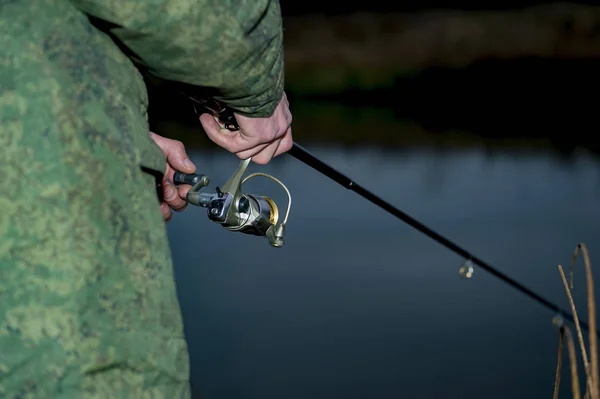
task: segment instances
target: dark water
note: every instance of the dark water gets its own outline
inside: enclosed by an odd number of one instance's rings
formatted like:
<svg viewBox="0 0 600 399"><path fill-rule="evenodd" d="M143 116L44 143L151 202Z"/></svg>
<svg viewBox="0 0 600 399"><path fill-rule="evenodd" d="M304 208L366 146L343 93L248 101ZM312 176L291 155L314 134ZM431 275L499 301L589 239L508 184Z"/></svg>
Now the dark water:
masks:
<svg viewBox="0 0 600 399"><path fill-rule="evenodd" d="M470 281L459 278L458 269L463 260L420 233L286 155L263 167L254 165L251 171L267 171L286 182L294 199L284 249L270 248L266 239L228 232L207 220L204 209L191 208L175 216L168 229L174 255L180 297L190 349L193 382L202 398L228 399L313 398L549 398L552 394L556 362L557 332L550 322L554 314L478 268ZM420 152L347 151L311 147L313 152L395 205L563 307L568 306L556 265L568 265L577 242L584 241L589 246L593 265L600 261L600 207L600 170L598 161L581 154L568 163L544 154L487 154L477 151L448 153ZM192 160L217 183L225 182L237 165L238 159L224 152L196 152ZM280 190L273 182L257 180L248 184L249 191L272 195L285 209ZM575 293L581 317L587 319L582 261L576 270ZM570 398L568 368L564 368L563 393Z"/></svg>

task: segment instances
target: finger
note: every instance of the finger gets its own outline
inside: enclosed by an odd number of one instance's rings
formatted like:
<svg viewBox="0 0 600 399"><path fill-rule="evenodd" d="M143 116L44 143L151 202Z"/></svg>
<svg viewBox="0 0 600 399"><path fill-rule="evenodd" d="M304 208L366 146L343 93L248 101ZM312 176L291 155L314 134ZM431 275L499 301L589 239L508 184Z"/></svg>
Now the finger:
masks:
<svg viewBox="0 0 600 399"><path fill-rule="evenodd" d="M167 158L167 162L173 166L176 169L186 173L193 173L197 170L195 166L188 156L185 150L185 147L181 141L169 139L156 134L152 132L149 133L153 139L161 149Z"/></svg>
<svg viewBox="0 0 600 399"><path fill-rule="evenodd" d="M168 165L176 170L186 173L193 173L196 171L196 167L193 163L189 158L185 150L183 143L173 140L172 142L168 143L166 147L163 147L163 150L166 156ZM172 175L168 178L172 179Z"/></svg>
<svg viewBox="0 0 600 399"><path fill-rule="evenodd" d="M269 143L265 143L248 150L236 153L237 156L241 159L247 159L254 156L262 151L268 146L271 144Z"/></svg>
<svg viewBox="0 0 600 399"><path fill-rule="evenodd" d="M271 161L273 157L279 146L281 140L277 139L263 150L252 158L252 161L258 164L264 165Z"/></svg>
<svg viewBox="0 0 600 399"><path fill-rule="evenodd" d="M161 204L161 212L163 216L164 221L167 222L172 218L172 213L171 209L167 203L163 202Z"/></svg>
<svg viewBox="0 0 600 399"><path fill-rule="evenodd" d="M281 116L279 127L280 125L282 134L277 134L277 138L266 144L263 144L250 150L244 151L236 154L239 158L244 159L252 157L254 162L261 164L268 163L273 157L283 152L276 153L278 152L281 139L287 135L291 136L291 130L285 116ZM291 139L288 139L289 143L287 141L288 148L282 152L288 151L292 143ZM272 154L268 152L275 147L275 149ZM277 146L273 147L273 143L277 143ZM269 147L269 151L265 150ZM291 120L291 113L290 115L290 122ZM268 156L272 157L267 159ZM264 153L264 155L258 155Z"/></svg>
<svg viewBox="0 0 600 399"><path fill-rule="evenodd" d="M251 149L260 144L256 139L251 140L240 134L240 132L233 132L225 128L221 128L212 115L208 114L202 114L200 117L200 121L209 139L221 147L233 153L237 153Z"/></svg>
<svg viewBox="0 0 600 399"><path fill-rule="evenodd" d="M291 132L291 127L281 140L278 148L273 157L275 157L289 151L292 148L293 144L293 138Z"/></svg>
<svg viewBox="0 0 600 399"><path fill-rule="evenodd" d="M275 123L276 128L272 130L272 134L263 136L267 141L248 150L237 153L238 157L245 159L252 157L254 162L255 161L262 164L269 161L276 150L280 140L286 132L288 128L283 114L278 114L278 123ZM256 159L257 155L259 159Z"/></svg>
<svg viewBox="0 0 600 399"><path fill-rule="evenodd" d="M178 194L181 199L187 202L187 195L190 190L192 187L189 185L180 185L178 188Z"/></svg>
<svg viewBox="0 0 600 399"><path fill-rule="evenodd" d="M184 199L180 198L179 193L176 187L172 184L168 183L163 183L163 201L171 208L176 211L181 211L186 208L187 203Z"/></svg>

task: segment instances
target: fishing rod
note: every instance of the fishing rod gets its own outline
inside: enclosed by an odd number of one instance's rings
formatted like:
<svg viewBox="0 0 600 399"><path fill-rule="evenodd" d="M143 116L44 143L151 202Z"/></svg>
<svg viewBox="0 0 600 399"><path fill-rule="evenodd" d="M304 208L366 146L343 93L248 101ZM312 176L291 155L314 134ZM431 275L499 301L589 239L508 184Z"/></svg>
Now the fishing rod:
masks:
<svg viewBox="0 0 600 399"><path fill-rule="evenodd" d="M209 184L207 176L176 172L174 178L175 184L191 184L192 188L187 199L190 204L208 208L208 218L229 230L267 237L271 245L275 247L283 246L284 232L291 205L291 196L287 187L273 176L261 173L254 173L242 179L243 175L250 162L250 158L241 162L237 170L221 189L217 186L216 193L199 193L199 189ZM494 267L457 244L433 230L365 188L312 154L297 143L293 144L288 154L347 189L352 191L378 207L386 211L466 260L460 270L461 275L469 279L473 273L472 263L476 265L563 318L576 323L572 314ZM277 182L286 192L288 199L287 209L283 222L277 225L279 214L278 208L274 201L267 197L242 193L242 185L251 178L260 176L269 178ZM210 111L221 126L232 131L239 130L233 111L210 98L200 100L188 96L195 104L203 107ZM587 322L579 321L581 328L590 331ZM194 106L195 113L200 114L199 110Z"/></svg>

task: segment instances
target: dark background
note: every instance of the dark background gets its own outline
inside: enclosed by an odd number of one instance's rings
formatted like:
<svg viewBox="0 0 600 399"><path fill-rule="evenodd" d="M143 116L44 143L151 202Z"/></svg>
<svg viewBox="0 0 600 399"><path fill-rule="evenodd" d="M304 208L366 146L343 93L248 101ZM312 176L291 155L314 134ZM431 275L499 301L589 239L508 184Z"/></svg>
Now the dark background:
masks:
<svg viewBox="0 0 600 399"><path fill-rule="evenodd" d="M382 147L447 146L471 144L493 148L523 146L546 147L568 157L580 147L599 154L600 142L596 138L600 123L595 113L595 98L600 89L600 18L597 9L585 6L586 2L572 3L518 2L486 2L486 6L448 2L365 2L356 5L323 1L281 2L284 15L286 58L286 89L295 119L297 140L349 146L370 144ZM211 145L205 138L197 135L197 123L187 101L167 90L151 88L151 123L154 128L166 131L192 145ZM506 18L486 31L487 21L494 17ZM357 123L357 115L365 116Z"/></svg>
<svg viewBox="0 0 600 399"><path fill-rule="evenodd" d="M288 0L281 0L280 2L284 16L293 16L307 14L341 14L358 11L380 12L411 12L435 9L470 10L509 10L538 5L548 4L548 1L518 0L509 0L503 1L497 0L493 0L482 2L467 2L448 0L440 1L417 1L413 0L409 1L393 2L339 2L331 0L327 1L311 0L300 1ZM568 2L574 4L583 4L594 5L598 3L589 0L588 1Z"/></svg>
<svg viewBox="0 0 600 399"><path fill-rule="evenodd" d="M456 2L350 2L283 1L286 63L286 89L294 116L293 131L295 140L378 195L562 307L569 308L556 265L568 266L577 242L587 243L594 266L600 253L600 214L597 206L600 189L597 95L600 89L600 9L580 3L489 1L478 5ZM205 210L189 207L168 225L191 360L192 380L199 397L208 399L501 398L551 398L556 364L557 331L550 322L555 315L477 267L473 280L460 280L457 271L464 260L413 229L285 154L267 165L250 167L282 179L292 193L293 203L284 249L274 250L264 239L228 232L207 220ZM219 186L236 170L237 158L212 144L201 130L189 103L160 86L152 86L150 116L154 132L183 140L198 169ZM585 282L581 260L576 267L574 296L582 319L587 319ZM250 182L247 191L271 196L285 209L284 198L274 184ZM560 398L571 397L568 364L564 363ZM583 367L580 360L579 373L583 388Z"/></svg>
<svg viewBox="0 0 600 399"><path fill-rule="evenodd" d="M504 1L496 0L492 0L484 2L474 2L449 0L427 1L420 1L410 0L394 2L339 2L331 0L323 0L325 1L313 0L297 1L291 0L282 0L279 2L284 16L311 14L343 14L356 11L383 12L407 12L428 10L435 9L468 10L509 10L532 6L547 4L552 2L537 0L508 0ZM567 2L573 4L585 4L594 5L596 2L589 0L587 1L573 1Z"/></svg>

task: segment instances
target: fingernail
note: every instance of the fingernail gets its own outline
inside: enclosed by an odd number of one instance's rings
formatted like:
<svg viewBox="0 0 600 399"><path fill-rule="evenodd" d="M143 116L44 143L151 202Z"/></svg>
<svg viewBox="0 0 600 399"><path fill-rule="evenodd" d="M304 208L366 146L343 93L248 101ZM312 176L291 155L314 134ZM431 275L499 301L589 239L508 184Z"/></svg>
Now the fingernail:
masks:
<svg viewBox="0 0 600 399"><path fill-rule="evenodd" d="M184 162L184 165L189 168L193 168L194 166L194 165L190 159L186 159Z"/></svg>

